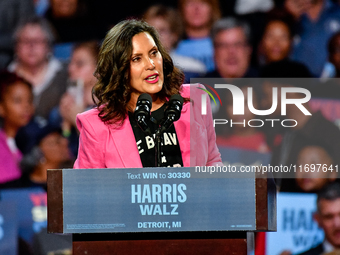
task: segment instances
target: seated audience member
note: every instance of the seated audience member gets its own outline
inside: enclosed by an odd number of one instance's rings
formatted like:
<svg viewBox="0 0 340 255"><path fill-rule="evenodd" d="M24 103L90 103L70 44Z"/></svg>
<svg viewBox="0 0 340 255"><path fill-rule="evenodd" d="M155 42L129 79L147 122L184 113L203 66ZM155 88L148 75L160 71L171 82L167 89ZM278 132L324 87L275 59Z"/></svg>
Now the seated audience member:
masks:
<svg viewBox="0 0 340 255"><path fill-rule="evenodd" d="M301 62L306 65L314 77L319 77L322 75L327 59L327 43L328 41L334 33L340 30L340 6L333 1L329 0L301 1L291 0L285 0L284 5L286 10L296 17L297 23L296 25L299 29L294 41L295 43L292 56L294 60Z"/></svg>
<svg viewBox="0 0 340 255"><path fill-rule="evenodd" d="M97 21L92 14L86 1L82 0L50 0L50 7L46 12L45 17L52 25L55 29L57 36L57 43L76 42L101 39L100 28L97 27Z"/></svg>
<svg viewBox="0 0 340 255"><path fill-rule="evenodd" d="M257 70L250 66L250 60L252 49L250 42L250 28L248 24L233 17L221 19L214 23L211 31L214 47L214 52L215 70L206 74L204 77L209 78L233 78L254 77L258 76Z"/></svg>
<svg viewBox="0 0 340 255"><path fill-rule="evenodd" d="M280 93L279 93L276 109L270 117L280 119L294 119L297 124L293 127L286 127L279 126L283 136L281 143L273 149L271 164L274 165L285 165L296 164L298 152L302 149L306 141L314 141L323 144L329 149L328 152L334 160L334 164L339 164L340 142L340 130L331 122L324 117L321 112L312 112L307 102L302 106L312 115L306 115L298 108L293 104L286 104L286 113L283 117L281 114L281 102ZM274 77L278 78L287 77L306 77L305 69L298 66L279 61L267 65L262 71L263 77ZM291 83L292 80L282 79L273 79L263 83L263 96L262 105L263 109L269 109L272 105L272 92L275 86L279 92L282 88L295 86L299 87L304 86L300 79L297 86L296 83ZM290 92L288 98L293 99L298 99L305 96L297 92ZM283 178L282 182L289 180L292 181L292 179ZM279 130L271 129L274 133Z"/></svg>
<svg viewBox="0 0 340 255"><path fill-rule="evenodd" d="M293 39L295 32L294 28L295 22L293 16L289 13L283 10L279 9L274 9L266 14L266 21L259 49L259 59L260 65L269 64L267 63L283 60L289 58L292 49L293 43Z"/></svg>
<svg viewBox="0 0 340 255"><path fill-rule="evenodd" d="M73 162L70 152L68 148L68 143L67 139L63 137L60 129L57 129L49 125L47 125L39 131L39 136L37 140L37 143L33 148L30 153L24 156L20 164L23 174L20 179L17 179L6 183L0 186L0 188L12 188L35 187L43 187L46 191L47 175L47 169L72 168Z"/></svg>
<svg viewBox="0 0 340 255"><path fill-rule="evenodd" d="M178 8L182 17L184 24L184 38L180 40L175 50L177 54L195 58L205 64L207 71L212 71L214 68L214 62L213 58L214 52L213 44L210 36L211 28L214 22L220 18L219 0L180 0Z"/></svg>
<svg viewBox="0 0 340 255"><path fill-rule="evenodd" d="M54 126L62 128L64 136L68 138L70 147L73 154L76 156L78 148L79 140L78 132L76 126L76 115L93 107L94 103L92 97L92 89L97 80L93 74L96 68L97 59L99 52L99 43L96 41L89 41L81 43L75 45L69 65L68 69L69 77L69 87L66 93L62 97L59 106L53 109L49 118L49 122Z"/></svg>
<svg viewBox="0 0 340 255"><path fill-rule="evenodd" d="M328 44L328 54L329 62L332 63L335 68L335 76L336 78L340 78L340 32L338 32L332 36Z"/></svg>
<svg viewBox="0 0 340 255"><path fill-rule="evenodd" d="M191 57L187 57L182 55L176 54L173 49L176 47L183 30L182 26L182 22L176 9L162 5L153 5L144 13L143 18L145 21L156 28L160 35L160 38L164 46L171 56L173 61L176 66L183 70L185 77L186 82L190 82L190 78L200 76L206 73L206 68L204 64L200 61Z"/></svg>
<svg viewBox="0 0 340 255"><path fill-rule="evenodd" d="M267 81L278 78L283 78L282 81L283 81L287 78L310 78L311 74L305 65L288 59L284 59L267 64L262 67L259 72L261 78L270 78ZM265 134L266 132L267 142L271 149L279 145L281 141L282 135L287 129L279 125L274 128L266 126L264 126ZM271 105L272 101L272 89L275 85L267 82L262 85L262 90L261 107L264 109L269 109ZM275 112L271 115L282 118L284 117L280 115L280 107L277 107ZM288 86L290 84L285 84Z"/></svg>
<svg viewBox="0 0 340 255"><path fill-rule="evenodd" d="M328 59L330 67L330 71L320 79L321 83L312 91L313 95L319 97L323 98L327 98L340 99L340 42L340 32L336 32L331 38L328 43Z"/></svg>
<svg viewBox="0 0 340 255"><path fill-rule="evenodd" d="M315 247L298 255L313 255L334 254L338 254L340 247L340 239L339 235L340 231L340 185L334 182L329 184L322 188L318 194L317 201L317 210L314 216L314 218L317 222L320 228L323 229L325 236L324 241Z"/></svg>
<svg viewBox="0 0 340 255"><path fill-rule="evenodd" d="M334 161L326 149L322 144L318 144L311 141L307 141L306 145L298 153L296 165L295 180L294 187L293 185L286 187L282 186L280 191L293 192L301 192L316 193L324 186L328 183L335 181L337 177L337 173L335 168ZM332 172L327 170L332 168Z"/></svg>
<svg viewBox="0 0 340 255"><path fill-rule="evenodd" d="M0 72L0 116L2 120L2 125L0 131L0 183L4 183L19 178L22 174L19 165L22 155L17 147L14 139L20 127L25 126L30 120L34 111L33 103L32 86L26 81L15 74L6 71Z"/></svg>
<svg viewBox="0 0 340 255"><path fill-rule="evenodd" d="M16 73L26 79L33 85L34 103L36 108L35 115L43 119L47 119L52 108L59 104L60 98L66 89L67 73L66 67L60 61L53 57L52 52L52 45L54 40L53 31L47 21L41 18L33 17L18 26L15 33L15 49L16 59L8 66L8 70Z"/></svg>
<svg viewBox="0 0 340 255"><path fill-rule="evenodd" d="M247 89L251 86L246 86L247 84L238 86L242 91L244 95L244 105L245 103L244 111L245 111L244 115L233 115L233 101L231 93L226 93L226 102L225 111L222 118L235 123L232 127L225 125L218 125L215 127L217 134L216 142L218 146L224 146L232 148L242 149L254 151L258 152L263 153L269 152L269 148L266 143L266 139L264 134L257 128L248 126L247 124L243 125L242 123L248 123L248 121L255 118L255 114L252 113L247 106L247 100L248 94ZM257 110L259 105L258 96L256 95L256 91L253 90L253 105Z"/></svg>

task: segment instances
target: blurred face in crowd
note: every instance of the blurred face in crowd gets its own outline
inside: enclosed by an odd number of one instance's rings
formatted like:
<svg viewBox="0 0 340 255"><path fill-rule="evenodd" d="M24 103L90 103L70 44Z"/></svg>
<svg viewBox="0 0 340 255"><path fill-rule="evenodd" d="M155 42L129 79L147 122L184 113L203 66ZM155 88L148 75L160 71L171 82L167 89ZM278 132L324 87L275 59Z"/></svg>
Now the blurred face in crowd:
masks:
<svg viewBox="0 0 340 255"><path fill-rule="evenodd" d="M332 200L321 199L318 204L318 211L315 215L315 219L318 223L320 227L324 230L326 240L337 249L339 249L340 247L340 198L336 198L338 199Z"/></svg>
<svg viewBox="0 0 340 255"><path fill-rule="evenodd" d="M276 79L271 80L269 79L264 81L262 85L261 107L265 110L270 110L273 105L273 95L276 100L277 104L274 112L269 116L274 117L284 116L280 114L282 113L281 102L281 91L283 87L295 87L288 81L284 80L280 80ZM286 116L296 115L302 111L294 104L286 104ZM286 94L286 99L299 99L304 97L304 94L300 93L294 93L290 92ZM302 104L305 108L309 108L307 103ZM277 91L277 95L274 94L273 91L276 87ZM299 121L297 126L299 128ZM291 124L294 125L293 121Z"/></svg>
<svg viewBox="0 0 340 255"><path fill-rule="evenodd" d="M47 162L52 163L56 165L58 165L70 159L70 153L68 147L68 140L62 136L62 135L57 132L54 132L49 134L41 140L39 146Z"/></svg>
<svg viewBox="0 0 340 255"><path fill-rule="evenodd" d="M30 120L32 116L34 111L33 100L33 96L31 90L28 86L29 85L19 82L9 85L5 92L1 97L0 104L0 116L5 120L4 127L9 127L14 129L18 129L21 127L26 125Z"/></svg>
<svg viewBox="0 0 340 255"><path fill-rule="evenodd" d="M288 57L290 51L291 45L291 37L290 32L288 26L284 23L280 21L272 21L267 25L263 36L262 43L264 54L267 62L278 61Z"/></svg>
<svg viewBox="0 0 340 255"><path fill-rule="evenodd" d="M214 39L215 59L216 66L218 71L223 78L238 78L243 77L247 70L249 66L251 50L250 46L248 45L246 36L242 28L231 28L233 29L224 30L218 33Z"/></svg>
<svg viewBox="0 0 340 255"><path fill-rule="evenodd" d="M336 176L336 172L335 171L332 173L328 171L324 172L320 167L320 171L314 170L309 169L309 171L297 171L295 175L297 184L303 191L308 192L316 192L322 188L326 184L331 181L335 180ZM312 166L319 167L315 164L322 164L321 167L325 165L329 168L332 163L332 159L326 151L326 150L319 146L307 146L302 149L298 156L297 165L302 165L303 170L305 166L308 167Z"/></svg>
<svg viewBox="0 0 340 255"><path fill-rule="evenodd" d="M276 83L275 80L265 80L262 85L262 91L261 104L262 108L266 110L271 109L271 108L273 104L273 96L274 96L275 99L276 97L277 103L275 111L269 116L276 117L281 116L281 94L282 84ZM273 95L273 88L277 88L277 96ZM292 93L287 93L287 99L292 99ZM300 110L294 106L296 105L292 105L298 110ZM287 113L288 111L288 107L287 107Z"/></svg>
<svg viewBox="0 0 340 255"><path fill-rule="evenodd" d="M150 24L151 26L155 27L158 32L160 36L160 39L163 45L167 51L170 51L173 47L173 46L178 39L177 35L171 31L170 25L165 18L163 18L160 16L152 18L146 20L146 22Z"/></svg>
<svg viewBox="0 0 340 255"><path fill-rule="evenodd" d="M163 59L161 53L160 53L154 40L150 34L145 32L137 34L132 38L132 55L130 61L130 85L132 88L132 92L131 97L137 99L139 95L143 93L147 93L152 96L156 94L162 90L164 80L163 71Z"/></svg>
<svg viewBox="0 0 340 255"><path fill-rule="evenodd" d="M58 17L62 18L65 17L69 17L75 15L77 10L78 0L51 0L51 4L52 12L54 17Z"/></svg>
<svg viewBox="0 0 340 255"><path fill-rule="evenodd" d="M187 0L184 5L184 19L187 26L194 28L201 28L206 26L210 24L212 17L212 9L210 5L206 1L200 0Z"/></svg>
<svg viewBox="0 0 340 255"><path fill-rule="evenodd" d="M96 79L93 74L95 70L96 66L96 60L95 58L88 48L84 47L80 47L80 48L75 49L72 55L70 63L68 67L69 76L71 80L82 80L84 83L84 85L93 86L96 80Z"/></svg>
<svg viewBox="0 0 340 255"><path fill-rule="evenodd" d="M333 51L330 55L329 58L330 62L334 65L337 71L340 72L340 35L337 35L335 39L333 45L332 44Z"/></svg>
<svg viewBox="0 0 340 255"><path fill-rule="evenodd" d="M227 97L227 103L226 110L228 117L233 119L233 122L243 122L245 119L245 123L248 123L249 120L254 118L254 114L250 111L247 103L248 93L247 87L242 87L241 89L244 95L244 114L242 115L233 115L233 100L230 92L229 97ZM253 99L254 97L253 104L256 109L258 109L257 105L257 101L256 97L253 92ZM244 125L236 125L232 127L242 129L246 129L242 126Z"/></svg>
<svg viewBox="0 0 340 255"><path fill-rule="evenodd" d="M29 24L23 28L20 32L16 46L16 52L19 62L24 65L31 66L38 66L44 64L47 60L48 53L50 52L50 49L46 35L39 25L31 25Z"/></svg>

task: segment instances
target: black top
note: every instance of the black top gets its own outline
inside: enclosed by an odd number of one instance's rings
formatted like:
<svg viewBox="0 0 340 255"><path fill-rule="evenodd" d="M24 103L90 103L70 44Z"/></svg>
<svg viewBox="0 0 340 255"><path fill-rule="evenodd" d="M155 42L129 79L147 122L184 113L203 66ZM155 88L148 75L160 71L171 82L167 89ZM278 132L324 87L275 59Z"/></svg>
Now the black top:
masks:
<svg viewBox="0 0 340 255"><path fill-rule="evenodd" d="M11 181L1 184L0 185L0 189L7 189L26 188L34 188L39 187L47 191L47 183L45 182L41 183L35 182L30 179L28 174L23 174L21 178Z"/></svg>
<svg viewBox="0 0 340 255"><path fill-rule="evenodd" d="M150 128L153 135L152 137L144 133L134 118L133 113L129 112L129 118L134 134L136 141L137 146L140 156L143 167L155 167L156 163L155 144L156 144L154 139L156 131L159 128L160 124L164 117L164 112L166 108L167 104L165 104L155 111L152 112L150 120L148 124ZM183 162L179 144L176 132L174 125L170 125L172 126L161 135L161 167L183 167Z"/></svg>

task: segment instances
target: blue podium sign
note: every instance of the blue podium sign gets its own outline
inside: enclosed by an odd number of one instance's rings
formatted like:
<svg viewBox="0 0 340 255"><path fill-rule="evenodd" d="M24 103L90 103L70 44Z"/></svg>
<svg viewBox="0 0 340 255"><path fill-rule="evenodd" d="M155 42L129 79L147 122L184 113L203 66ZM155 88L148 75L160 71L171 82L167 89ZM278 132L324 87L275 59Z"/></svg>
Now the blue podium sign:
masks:
<svg viewBox="0 0 340 255"><path fill-rule="evenodd" d="M17 213L15 205L7 201L0 201L0 254L15 255L17 254L18 240L18 228L16 214Z"/></svg>
<svg viewBox="0 0 340 255"><path fill-rule="evenodd" d="M45 189L35 187L33 188L7 189L1 190L1 197L2 201L7 202L15 206L16 210L16 222L18 225L18 235L25 241L29 244L33 245L33 240L34 234L40 232L41 229L47 226L47 195ZM6 211L11 210L7 207L3 209Z"/></svg>
<svg viewBox="0 0 340 255"><path fill-rule="evenodd" d="M190 168L137 168L135 169L63 169L62 175L63 183L63 233L144 232L199 231L221 231L256 230L255 209L255 178L191 178Z"/></svg>

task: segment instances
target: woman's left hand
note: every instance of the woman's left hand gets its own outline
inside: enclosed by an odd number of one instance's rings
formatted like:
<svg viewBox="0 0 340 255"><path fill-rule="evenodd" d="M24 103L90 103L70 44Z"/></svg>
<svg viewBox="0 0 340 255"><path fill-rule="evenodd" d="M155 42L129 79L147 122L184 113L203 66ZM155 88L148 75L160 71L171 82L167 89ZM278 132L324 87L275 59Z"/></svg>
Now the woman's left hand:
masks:
<svg viewBox="0 0 340 255"><path fill-rule="evenodd" d="M76 116L77 114L82 112L85 110L84 105L80 105L76 104L75 100L74 100L73 96L68 93L66 93L62 96L59 107L60 109L60 113L64 120L65 120L71 124L71 125L76 126Z"/></svg>

